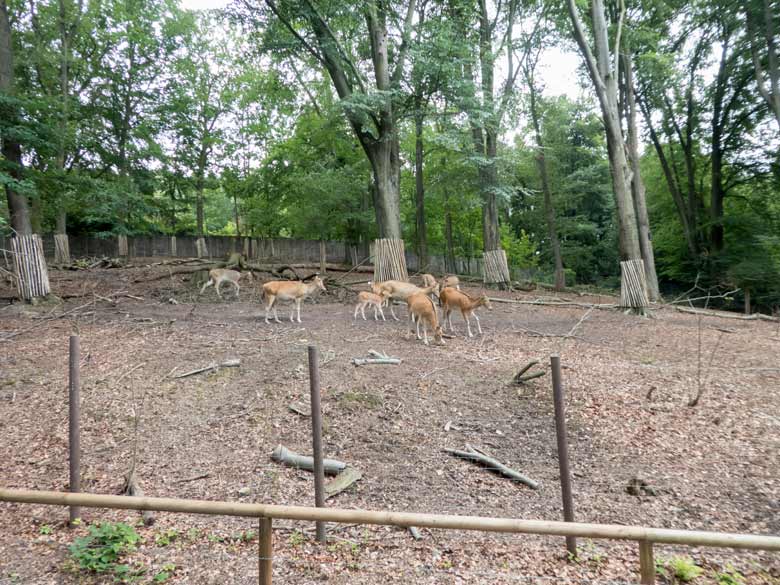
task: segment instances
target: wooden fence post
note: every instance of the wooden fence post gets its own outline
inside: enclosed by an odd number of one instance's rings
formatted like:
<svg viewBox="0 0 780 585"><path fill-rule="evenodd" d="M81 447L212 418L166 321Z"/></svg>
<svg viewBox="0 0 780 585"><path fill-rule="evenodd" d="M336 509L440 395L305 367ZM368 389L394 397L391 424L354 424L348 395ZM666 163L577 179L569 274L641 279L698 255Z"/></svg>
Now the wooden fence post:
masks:
<svg viewBox="0 0 780 585"><path fill-rule="evenodd" d="M312 423L313 453L315 491L315 506L321 508L325 506L324 489L324 475L322 441L322 422L319 367L319 353L316 346L308 345L309 374L310 378L310 400ZM321 521L316 521L316 540L321 543L326 543L326 524Z"/></svg>
<svg viewBox="0 0 780 585"><path fill-rule="evenodd" d="M258 534L258 545L259 585L271 585L272 581L273 536L272 531L272 518L259 517Z"/></svg>
<svg viewBox="0 0 780 585"><path fill-rule="evenodd" d="M562 494L564 518L565 522L574 522L574 512L570 470L569 466L567 433L566 428L564 394L562 380L560 355L551 355L551 362L557 441L557 446ZM577 558L576 538L572 536L566 536L566 544L569 554L573 560Z"/></svg>
<svg viewBox="0 0 780 585"><path fill-rule="evenodd" d="M75 493L80 492L80 340L78 335L71 335L69 341L69 491ZM80 516L80 506L70 506L69 520L71 524Z"/></svg>
<svg viewBox="0 0 780 585"><path fill-rule="evenodd" d="M639 544L641 585L655 585L655 566L653 554L653 544L649 541L640 541Z"/></svg>

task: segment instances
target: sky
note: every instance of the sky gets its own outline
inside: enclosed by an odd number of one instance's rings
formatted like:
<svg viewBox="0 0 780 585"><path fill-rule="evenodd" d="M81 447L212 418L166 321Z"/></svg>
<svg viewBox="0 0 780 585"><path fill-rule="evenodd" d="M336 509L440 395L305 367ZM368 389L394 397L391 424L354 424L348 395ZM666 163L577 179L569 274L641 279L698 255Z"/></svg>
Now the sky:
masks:
<svg viewBox="0 0 780 585"><path fill-rule="evenodd" d="M575 100L583 93L577 82L577 68L581 59L576 53L555 48L545 52L542 61L543 70L540 78L544 86L544 94L548 96L566 95ZM232 0L180 0L181 8L195 10L223 8ZM498 76L503 72L497 72Z"/></svg>

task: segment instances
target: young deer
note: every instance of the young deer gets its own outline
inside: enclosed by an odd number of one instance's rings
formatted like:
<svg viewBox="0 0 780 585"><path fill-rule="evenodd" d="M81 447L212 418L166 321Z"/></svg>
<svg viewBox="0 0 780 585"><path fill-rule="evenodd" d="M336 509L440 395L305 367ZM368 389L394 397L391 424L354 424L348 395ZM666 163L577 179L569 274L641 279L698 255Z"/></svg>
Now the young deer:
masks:
<svg viewBox="0 0 780 585"><path fill-rule="evenodd" d="M360 291L358 294L358 302L355 308L353 319L357 318L358 311L360 311L364 320L366 320L365 309L368 306L373 306L374 312L374 319L378 321L378 314L380 314L383 320L386 320L383 312L382 307L387 298L386 294L377 294L367 291Z"/></svg>
<svg viewBox="0 0 780 585"><path fill-rule="evenodd" d="M472 314L476 319L479 333L482 334L482 331L479 319L475 311L479 306L484 306L488 309L492 308L488 297L484 294L477 299L475 299L451 287L446 287L441 293L440 298L442 305L445 319L449 326L450 331L454 332L451 320L451 313L455 307L459 308L462 315L467 324L468 336L473 338L469 318Z"/></svg>
<svg viewBox="0 0 780 585"><path fill-rule="evenodd" d="M438 296L439 292L439 286L435 283L431 286L422 288L410 283L401 281L392 280L379 283L371 283L372 291L377 294L386 294L388 298L391 314L395 320L399 320L394 312L391 300L394 299L405 301L412 295L418 293L422 293L426 295L433 294Z"/></svg>
<svg viewBox="0 0 780 585"><path fill-rule="evenodd" d="M269 312L273 307L274 318L277 323L280 323L275 305L277 299L283 301L294 301L295 305L291 310L290 321L294 321L293 315L297 308L297 322L301 324L300 311L300 306L304 299L318 290L326 291L323 281L319 276L315 276L309 284L302 281L273 281L263 284L263 296L266 301L265 312L265 322L269 324Z"/></svg>
<svg viewBox="0 0 780 585"><path fill-rule="evenodd" d="M221 300L220 288L223 282L227 282L235 286L236 294L236 298L238 299L240 290L239 279L246 277L251 283L251 273L242 273L234 270L226 269L213 269L209 271L209 279L202 287L199 294L203 294L206 288L214 285L218 296Z"/></svg>
<svg viewBox="0 0 780 585"><path fill-rule="evenodd" d="M407 299L410 317L410 330L413 326L412 323L416 323L416 335L418 340L421 339L420 332L421 324L423 328L424 344L429 345L427 334L428 325L431 328L435 341L441 345L445 344L442 335L442 329L438 322L438 318L436 308L433 302L427 294L421 292L410 295Z"/></svg>

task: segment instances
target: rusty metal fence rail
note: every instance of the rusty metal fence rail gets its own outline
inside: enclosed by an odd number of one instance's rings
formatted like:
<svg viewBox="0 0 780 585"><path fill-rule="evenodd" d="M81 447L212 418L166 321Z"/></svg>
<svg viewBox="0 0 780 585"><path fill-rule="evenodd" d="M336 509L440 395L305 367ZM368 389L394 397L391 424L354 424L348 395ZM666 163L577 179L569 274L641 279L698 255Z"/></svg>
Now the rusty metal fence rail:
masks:
<svg viewBox="0 0 780 585"><path fill-rule="evenodd" d="M639 546L641 584L655 583L653 544L666 544L774 551L780 551L780 536L769 536L651 528L647 527L501 518L340 509L165 498L122 496L8 489L0 488L0 501L33 504L125 509L259 518L259 584L266 585L272 583L272 560L273 554L272 521L278 519L355 524L370 524L403 527L413 526L422 528L579 537L598 539L636 541Z"/></svg>

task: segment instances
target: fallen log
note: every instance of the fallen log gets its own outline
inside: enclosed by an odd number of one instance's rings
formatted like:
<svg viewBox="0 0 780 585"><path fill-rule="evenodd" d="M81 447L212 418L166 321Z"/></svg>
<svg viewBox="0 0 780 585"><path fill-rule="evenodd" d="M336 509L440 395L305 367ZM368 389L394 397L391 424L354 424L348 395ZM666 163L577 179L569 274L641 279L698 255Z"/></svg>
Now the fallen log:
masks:
<svg viewBox="0 0 780 585"><path fill-rule="evenodd" d="M204 367L200 368L175 376L174 379L179 379L187 377L201 373L219 369L223 367L240 367L240 359L231 359L224 362L220 363L215 362Z"/></svg>
<svg viewBox="0 0 780 585"><path fill-rule="evenodd" d="M281 445L278 445L271 454L271 459L276 462L292 467L310 471L314 471L314 464L313 457L300 455L288 449ZM347 464L338 460L328 459L323 459L323 467L325 475L337 475L347 468Z"/></svg>
<svg viewBox="0 0 780 585"><path fill-rule="evenodd" d="M372 357L366 358L352 358L352 363L356 366L378 364L383 364L396 365L400 364L402 360L399 358L395 358L391 357L386 354L370 349L367 353Z"/></svg>
<svg viewBox="0 0 780 585"><path fill-rule="evenodd" d="M347 489L362 478L362 472L355 468L351 467L347 467L341 472L335 478L324 486L325 494L325 498L328 499L341 493Z"/></svg>
<svg viewBox="0 0 780 585"><path fill-rule="evenodd" d="M704 316L745 320L764 320L774 322L780 321L780 320L771 316L758 313L754 313L750 315L744 315L720 311L716 311L700 309L680 307L675 307L676 310L680 312Z"/></svg>
<svg viewBox="0 0 780 585"><path fill-rule="evenodd" d="M125 485L123 489L123 493L128 496L143 497L145 495L136 477L135 470L132 470L126 477ZM153 512L149 510L144 510L142 513L142 519L145 526L150 526L155 522L155 518Z"/></svg>
<svg viewBox="0 0 780 585"><path fill-rule="evenodd" d="M506 466L495 459L477 451L471 447L467 447L466 451L445 448L444 451L456 457L482 464L488 469L493 472L524 484L535 490L539 488L538 483L519 472Z"/></svg>

